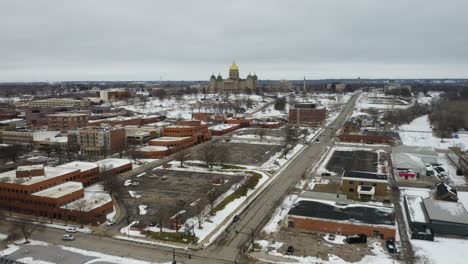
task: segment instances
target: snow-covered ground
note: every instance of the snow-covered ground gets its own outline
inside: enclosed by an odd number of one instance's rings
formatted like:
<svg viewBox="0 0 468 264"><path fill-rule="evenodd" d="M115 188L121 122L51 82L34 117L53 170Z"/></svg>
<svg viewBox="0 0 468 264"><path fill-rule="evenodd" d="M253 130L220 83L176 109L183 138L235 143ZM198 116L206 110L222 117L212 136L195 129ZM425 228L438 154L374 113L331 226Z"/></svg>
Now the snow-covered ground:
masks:
<svg viewBox="0 0 468 264"><path fill-rule="evenodd" d="M449 178L450 184L457 185L464 185L468 184L464 176L462 174L461 176L456 174L457 168L448 160L447 156L443 153L439 153L439 156L438 161L446 171Z"/></svg>
<svg viewBox="0 0 468 264"><path fill-rule="evenodd" d="M422 146L431 147L437 149L446 149L449 147L457 146L465 149L468 145L468 134L460 133L458 138L443 139L441 143L441 139L432 134L432 131L429 120L427 115L415 119L409 124L403 125L399 127L399 133L403 144L409 146Z"/></svg>
<svg viewBox="0 0 468 264"><path fill-rule="evenodd" d="M273 216L265 226L262 230L263 231L268 234L274 233L279 231L280 229L280 223L284 218L289 211L292 206L295 202L297 198L297 195L288 195L282 203L275 211Z"/></svg>
<svg viewBox="0 0 468 264"><path fill-rule="evenodd" d="M468 240L464 239L446 238L436 237L434 242L430 241L418 240L410 240L417 259L416 263L427 264L425 263L438 264L443 264L447 263L456 264L463 264L467 263L466 255L466 251L468 248Z"/></svg>
<svg viewBox="0 0 468 264"><path fill-rule="evenodd" d="M295 256L290 256L284 255L278 252L274 247L270 247L270 244L263 241L259 243L263 248L274 248L266 254L279 257L284 258L285 262L270 261L267 259L263 259L264 262L272 263L301 263L308 264L312 263L317 264L348 264L350 263L333 254L328 254L329 260L324 260L320 258L316 257L309 256L305 257ZM354 263L367 264L394 264L399 262L393 259L391 255L387 253L379 242L375 242L369 245L369 247L374 255L367 255L359 261ZM260 257L259 260L263 260Z"/></svg>
<svg viewBox="0 0 468 264"><path fill-rule="evenodd" d="M92 259L85 262L85 264L96 263L117 263L140 264L145 264L156 263L154 262L150 262L128 258L120 256L115 256L93 251L85 250L77 248L65 246L52 245L42 241L30 240L30 244L22 244L22 241L17 241L13 244L9 244L7 249L0 251L0 256L7 256L15 253L19 250L21 258L16 259L22 263L41 264L55 264L58 258L46 252L42 257L44 259L40 259L36 256L29 256L30 252L28 248L32 246L42 246L41 250L47 251L50 247L54 253L57 249L61 251L61 263L66 263L62 261L67 260L67 254L74 253Z"/></svg>

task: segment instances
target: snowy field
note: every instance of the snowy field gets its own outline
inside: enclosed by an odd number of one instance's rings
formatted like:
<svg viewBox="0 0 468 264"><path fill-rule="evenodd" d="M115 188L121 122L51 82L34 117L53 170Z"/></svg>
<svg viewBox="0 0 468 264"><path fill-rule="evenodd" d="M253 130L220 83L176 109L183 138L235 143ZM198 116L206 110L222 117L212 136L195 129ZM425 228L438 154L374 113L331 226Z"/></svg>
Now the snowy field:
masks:
<svg viewBox="0 0 468 264"><path fill-rule="evenodd" d="M444 139L441 143L441 139L433 135L429 120L427 115L415 119L409 124L399 126L399 133L403 144L409 146L420 146L431 147L435 149L446 149L449 147L458 146L464 149L468 146L468 134L459 134L459 138Z"/></svg>

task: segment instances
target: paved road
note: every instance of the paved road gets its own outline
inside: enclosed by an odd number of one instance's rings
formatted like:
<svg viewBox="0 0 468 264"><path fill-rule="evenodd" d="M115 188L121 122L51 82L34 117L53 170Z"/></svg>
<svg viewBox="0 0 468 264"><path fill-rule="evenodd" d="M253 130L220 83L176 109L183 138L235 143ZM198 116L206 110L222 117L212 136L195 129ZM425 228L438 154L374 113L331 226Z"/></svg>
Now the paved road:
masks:
<svg viewBox="0 0 468 264"><path fill-rule="evenodd" d="M234 262L242 254L241 250L247 246L252 237L252 233L257 234L271 216L276 207L280 204L285 195L299 180L309 167L313 166L315 162L319 160L320 154L328 146L332 144L332 139L338 130L353 111L355 102L359 95L357 94L351 98L337 118L330 127L325 129L320 136L320 142L316 143L312 143L294 160L289 165L285 170L283 170L265 191L258 196L240 217L240 222L236 224L239 234L228 237L225 236L218 239L213 246L206 250L206 257L221 257L226 260ZM201 263L196 260L189 263Z"/></svg>

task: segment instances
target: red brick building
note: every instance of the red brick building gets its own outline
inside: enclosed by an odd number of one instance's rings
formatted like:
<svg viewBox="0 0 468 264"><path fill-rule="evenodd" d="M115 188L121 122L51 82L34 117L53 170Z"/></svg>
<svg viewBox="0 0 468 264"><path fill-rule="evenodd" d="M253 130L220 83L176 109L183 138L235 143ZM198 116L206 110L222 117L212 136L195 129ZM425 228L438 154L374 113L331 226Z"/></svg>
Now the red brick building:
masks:
<svg viewBox="0 0 468 264"><path fill-rule="evenodd" d="M319 107L315 104L296 104L291 108L289 110L289 123L293 125L321 126L325 122L326 118L326 109L323 107Z"/></svg>
<svg viewBox="0 0 468 264"><path fill-rule="evenodd" d="M220 136L225 134L236 130L240 128L240 124L221 124L217 125L210 127L210 132L211 130L212 135L216 136Z"/></svg>
<svg viewBox="0 0 468 264"><path fill-rule="evenodd" d="M364 234L370 237L395 238L396 234L396 229L393 208L369 205L351 204L326 200L312 199L300 199L288 213L286 221L288 227L301 229L311 231L344 235L360 234Z"/></svg>
<svg viewBox="0 0 468 264"><path fill-rule="evenodd" d="M190 137L194 139L196 143L200 143L211 139L211 133L208 128L208 125L198 120L187 120L183 121L177 121L176 125L168 126L164 127L163 134L166 137Z"/></svg>
<svg viewBox="0 0 468 264"><path fill-rule="evenodd" d="M96 224L106 222L106 214L113 211L112 200L107 193L87 193L81 182L82 178L81 170L72 168L52 167L45 167L41 165L35 165L33 166L25 166L19 167L15 170L2 173L0 175L2 182L0 182L0 206L7 210L25 214L29 214L54 219Z"/></svg>

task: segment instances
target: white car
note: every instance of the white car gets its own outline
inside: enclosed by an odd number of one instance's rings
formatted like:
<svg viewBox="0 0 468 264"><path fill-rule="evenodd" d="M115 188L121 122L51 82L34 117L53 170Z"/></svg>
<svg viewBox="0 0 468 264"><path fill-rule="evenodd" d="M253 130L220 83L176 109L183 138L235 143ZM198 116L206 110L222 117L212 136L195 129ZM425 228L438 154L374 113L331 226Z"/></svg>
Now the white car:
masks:
<svg viewBox="0 0 468 264"><path fill-rule="evenodd" d="M111 226L115 224L117 222L113 219L109 219L106 221L106 225L109 226Z"/></svg>
<svg viewBox="0 0 468 264"><path fill-rule="evenodd" d="M70 226L71 227L67 227L66 230L68 233L76 233L77 232L77 228L76 227Z"/></svg>
<svg viewBox="0 0 468 264"><path fill-rule="evenodd" d="M62 236L62 240L68 241L72 241L76 239L75 238L73 235L69 234L66 234Z"/></svg>

